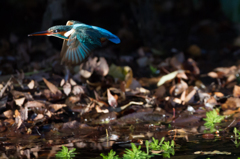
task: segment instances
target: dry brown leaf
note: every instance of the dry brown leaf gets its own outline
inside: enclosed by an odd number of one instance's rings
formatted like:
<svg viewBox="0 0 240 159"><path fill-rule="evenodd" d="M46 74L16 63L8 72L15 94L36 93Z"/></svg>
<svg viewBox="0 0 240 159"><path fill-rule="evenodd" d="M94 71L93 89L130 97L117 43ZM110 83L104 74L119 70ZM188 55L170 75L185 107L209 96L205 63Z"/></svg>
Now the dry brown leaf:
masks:
<svg viewBox="0 0 240 159"><path fill-rule="evenodd" d="M12 76L1 90L0 93L0 99L2 97L7 87L11 85L12 81Z"/></svg>
<svg viewBox="0 0 240 159"><path fill-rule="evenodd" d="M115 106L116 108L118 104L117 101L111 93L109 89L107 89L107 93L108 101L109 105L115 108Z"/></svg>
<svg viewBox="0 0 240 159"><path fill-rule="evenodd" d="M235 74L230 74L232 75L229 75L226 82L228 83L234 81L236 78Z"/></svg>
<svg viewBox="0 0 240 159"><path fill-rule="evenodd" d="M176 77L180 78L181 79L186 79L187 81L188 78L185 73L186 72L179 72Z"/></svg>
<svg viewBox="0 0 240 159"><path fill-rule="evenodd" d="M218 104L216 100L212 95L207 101L206 99L205 106L208 106L213 107Z"/></svg>
<svg viewBox="0 0 240 159"><path fill-rule="evenodd" d="M48 106L53 109L54 109L54 112L62 108L68 106L65 104L52 104Z"/></svg>
<svg viewBox="0 0 240 159"><path fill-rule="evenodd" d="M224 95L224 94L220 92L214 92L214 95L220 98L225 96Z"/></svg>
<svg viewBox="0 0 240 159"><path fill-rule="evenodd" d="M66 103L68 101L73 104L74 104L79 101L80 101L81 98L78 96L71 96L67 99Z"/></svg>
<svg viewBox="0 0 240 159"><path fill-rule="evenodd" d="M70 84L73 86L77 85L77 84L71 77L70 82Z"/></svg>
<svg viewBox="0 0 240 159"><path fill-rule="evenodd" d="M58 89L56 86L44 78L43 79L43 80L51 92L55 94L62 92L59 90Z"/></svg>
<svg viewBox="0 0 240 159"><path fill-rule="evenodd" d="M189 93L188 94L186 97L184 102L187 103L189 103L192 98L193 98L196 93L197 92L195 88Z"/></svg>
<svg viewBox="0 0 240 159"><path fill-rule="evenodd" d="M65 83L65 80L63 78L60 83L61 88Z"/></svg>
<svg viewBox="0 0 240 159"><path fill-rule="evenodd" d="M77 85L76 84L73 88L72 92L74 95L85 94L85 92L82 86Z"/></svg>
<svg viewBox="0 0 240 159"><path fill-rule="evenodd" d="M240 107L240 99L238 98L230 97L230 99L229 97L225 103L221 105L221 108L224 110L229 110L227 109L234 110L238 107Z"/></svg>
<svg viewBox="0 0 240 159"><path fill-rule="evenodd" d="M87 62L80 65L80 72L78 72L82 75L81 76L87 79L88 78L92 75L94 68L96 67L98 58L96 57L92 58L89 58Z"/></svg>
<svg viewBox="0 0 240 159"><path fill-rule="evenodd" d="M234 74L236 72L237 68L236 66L233 66L229 67L219 67L215 69L214 70L214 71L219 72L220 72L224 75L227 76L225 75Z"/></svg>
<svg viewBox="0 0 240 159"><path fill-rule="evenodd" d="M50 111L48 111L44 114L47 115L50 119L52 115L52 113Z"/></svg>
<svg viewBox="0 0 240 159"><path fill-rule="evenodd" d="M196 75L200 74L200 70L197 65L197 64L192 58L188 58L188 60L187 61L190 66L192 66L192 70L190 69L192 73Z"/></svg>
<svg viewBox="0 0 240 159"><path fill-rule="evenodd" d="M7 118L13 118L13 111L11 110L6 110L8 111L4 111L3 115Z"/></svg>
<svg viewBox="0 0 240 159"><path fill-rule="evenodd" d="M172 88L170 90L170 94L174 96L176 96L180 95L183 91L187 89L188 87L187 83L182 80L181 79L180 83L175 84L177 85L172 86Z"/></svg>
<svg viewBox="0 0 240 159"><path fill-rule="evenodd" d="M34 107L45 107L45 104L37 101L28 101L25 105L25 107L29 108Z"/></svg>
<svg viewBox="0 0 240 159"><path fill-rule="evenodd" d="M210 72L209 71L208 76L214 78L218 78L218 74L215 72Z"/></svg>
<svg viewBox="0 0 240 159"><path fill-rule="evenodd" d="M23 104L25 100L25 97L17 99L14 100L16 104L17 105L21 107Z"/></svg>
<svg viewBox="0 0 240 159"><path fill-rule="evenodd" d="M100 57L98 63L97 61L97 65L94 70L96 73L102 76L106 76L107 75L109 71L109 67L106 60L104 59L106 58Z"/></svg>
<svg viewBox="0 0 240 159"><path fill-rule="evenodd" d="M15 122L17 125L17 129L21 126L22 122L23 122L21 118L21 115L18 110L15 110Z"/></svg>
<svg viewBox="0 0 240 159"><path fill-rule="evenodd" d="M233 91L233 96L236 97L240 97L240 86L235 85Z"/></svg>
<svg viewBox="0 0 240 159"><path fill-rule="evenodd" d="M38 114L34 119L34 121L39 120L44 118L44 115L42 114Z"/></svg>
<svg viewBox="0 0 240 159"><path fill-rule="evenodd" d="M66 95L68 96L70 94L71 90L71 84L69 83L65 83L64 87L63 85L63 90Z"/></svg>
<svg viewBox="0 0 240 159"><path fill-rule="evenodd" d="M34 80L31 80L28 85L27 85L29 89L33 89L34 88L34 84L35 84Z"/></svg>
<svg viewBox="0 0 240 159"><path fill-rule="evenodd" d="M97 105L96 104L95 108L98 113L109 113L109 110L107 109L103 109L103 110Z"/></svg>

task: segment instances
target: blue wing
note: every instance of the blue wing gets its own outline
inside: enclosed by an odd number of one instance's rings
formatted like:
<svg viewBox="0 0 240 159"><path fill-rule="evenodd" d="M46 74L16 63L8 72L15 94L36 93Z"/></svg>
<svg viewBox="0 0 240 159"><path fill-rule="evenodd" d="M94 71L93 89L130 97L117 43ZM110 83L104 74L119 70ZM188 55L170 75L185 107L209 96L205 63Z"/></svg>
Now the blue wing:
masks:
<svg viewBox="0 0 240 159"><path fill-rule="evenodd" d="M115 35L108 31L102 28L94 26L87 25L79 22L73 21L68 21L69 25L74 24L74 33L72 33L67 42L65 39L62 47L61 54L62 62L66 64L79 64L81 63L90 55L91 51L97 47L102 46L101 39L102 38L106 38L112 42L117 44L120 43L120 39Z"/></svg>

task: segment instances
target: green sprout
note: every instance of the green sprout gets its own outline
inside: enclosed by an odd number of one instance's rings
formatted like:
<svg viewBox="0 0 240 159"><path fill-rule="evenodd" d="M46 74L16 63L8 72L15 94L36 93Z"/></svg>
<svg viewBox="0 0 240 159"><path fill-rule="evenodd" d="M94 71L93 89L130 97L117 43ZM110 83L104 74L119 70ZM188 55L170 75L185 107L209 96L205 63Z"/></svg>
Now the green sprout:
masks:
<svg viewBox="0 0 240 159"><path fill-rule="evenodd" d="M73 152L77 149L75 148L71 149L73 150L68 150L68 148L62 145L62 150L57 153L56 156L56 157L68 159L74 157L75 157L75 154L77 154Z"/></svg>
<svg viewBox="0 0 240 159"><path fill-rule="evenodd" d="M206 113L206 118L202 119L206 121L207 122L203 125L210 129L210 132L212 132L216 131L215 126L216 123L220 123L224 118L224 116L222 116L218 115L217 111L216 110L210 111Z"/></svg>
<svg viewBox="0 0 240 159"><path fill-rule="evenodd" d="M160 142L154 138L152 138L153 140L152 144L151 142L150 144L148 140L145 141L146 149L147 152L142 151L140 144L138 147L133 143L131 143L132 150L128 149L125 150L125 154L123 154L123 159L148 159L154 156L155 155L161 155L159 154L149 154L149 149L158 151L158 150L162 152L163 153L163 157L167 157L170 158L170 154L173 155L175 154L174 146L174 142L172 139L171 144L170 144L169 140L168 142L164 142L164 137L163 137ZM109 155L105 155L102 153L99 155L103 157L103 159L120 159L116 153L116 152L112 150L107 154Z"/></svg>
<svg viewBox="0 0 240 159"><path fill-rule="evenodd" d="M163 157L167 157L170 158L170 154L174 155L175 153L174 146L174 142L172 139L171 143L171 145L169 141L163 143L163 142L165 138L163 137L160 142L154 138L152 138L153 140L154 141L150 143L150 149L157 151L163 151Z"/></svg>
<svg viewBox="0 0 240 159"><path fill-rule="evenodd" d="M150 143L150 149L158 151L162 149L161 148L163 142L165 138L163 137L160 142L159 144L159 140L157 140L153 137L152 140L154 141Z"/></svg>
<svg viewBox="0 0 240 159"><path fill-rule="evenodd" d="M174 146L174 142L172 139L171 143L171 145L169 141L165 142L164 143L162 146L163 153L163 157L167 157L170 158L170 154L173 155L175 154Z"/></svg>
<svg viewBox="0 0 240 159"><path fill-rule="evenodd" d="M123 159L147 159L152 157L153 156L148 154L149 150L147 150L147 153L143 151L141 151L141 146L139 145L138 149L134 143L131 143L132 149L133 150L126 149L124 156L123 154ZM147 146L146 146L147 148L149 147Z"/></svg>
<svg viewBox="0 0 240 159"><path fill-rule="evenodd" d="M240 146L240 142L238 142L238 139L240 139L240 131L236 129L238 128L234 127L234 131L233 131L235 135L235 139L234 143L237 148Z"/></svg>
<svg viewBox="0 0 240 159"><path fill-rule="evenodd" d="M99 155L103 157L103 159L119 159L118 155L117 156L115 151L112 150L108 153L108 156L107 155L105 155L102 153ZM116 156L115 156L116 155Z"/></svg>
<svg viewBox="0 0 240 159"><path fill-rule="evenodd" d="M240 139L240 131L235 127L234 126L234 131L233 131L235 135L235 139L236 138Z"/></svg>

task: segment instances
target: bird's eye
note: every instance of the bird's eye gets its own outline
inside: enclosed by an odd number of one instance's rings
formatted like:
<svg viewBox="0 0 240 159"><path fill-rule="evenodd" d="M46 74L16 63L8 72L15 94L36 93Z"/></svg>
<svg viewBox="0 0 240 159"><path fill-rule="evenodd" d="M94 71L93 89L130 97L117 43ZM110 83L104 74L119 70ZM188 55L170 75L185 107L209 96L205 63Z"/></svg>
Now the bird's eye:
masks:
<svg viewBox="0 0 240 159"><path fill-rule="evenodd" d="M56 33L60 31L61 30L57 29L52 32Z"/></svg>

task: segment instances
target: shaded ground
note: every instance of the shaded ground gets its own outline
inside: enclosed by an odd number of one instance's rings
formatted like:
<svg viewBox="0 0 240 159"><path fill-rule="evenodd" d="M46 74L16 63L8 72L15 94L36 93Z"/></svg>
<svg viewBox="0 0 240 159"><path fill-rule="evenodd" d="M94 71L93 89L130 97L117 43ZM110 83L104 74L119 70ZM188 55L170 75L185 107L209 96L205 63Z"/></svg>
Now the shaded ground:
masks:
<svg viewBox="0 0 240 159"><path fill-rule="evenodd" d="M152 137L160 140L163 136L168 140L175 140L176 155L171 158L179 158L183 156L189 158L207 158L203 154L197 155L193 152L200 151L212 151L216 150L231 152L230 158L240 155L230 136L233 136L233 127L239 127L239 60L239 41L237 25L227 18L221 8L221 3L217 0L209 2L204 0L196 6L194 2L189 0L169 1L106 1L102 2L94 1L31 1L27 0L19 1L12 0L0 2L0 6L5 6L0 11L1 15L10 15L1 17L5 24L0 40L0 115L1 119L0 126L0 147L1 157L10 158L54 158L57 151L64 145L70 148L77 147L77 157L98 157L101 152L106 154L113 148L121 157L125 148L130 148L130 143L141 144L147 140L151 141ZM44 30L54 25L65 24L68 19L78 20L82 22L106 28L120 37L121 42L118 46L107 42L102 47L95 50L86 63L71 68L71 78L69 82L64 81L64 66L60 64L59 55L62 43L60 39L48 37L27 37L28 33ZM215 108L219 114L226 116L221 124L214 127L216 131L210 132L204 125L207 112ZM220 157L218 155L208 155L211 159Z"/></svg>

